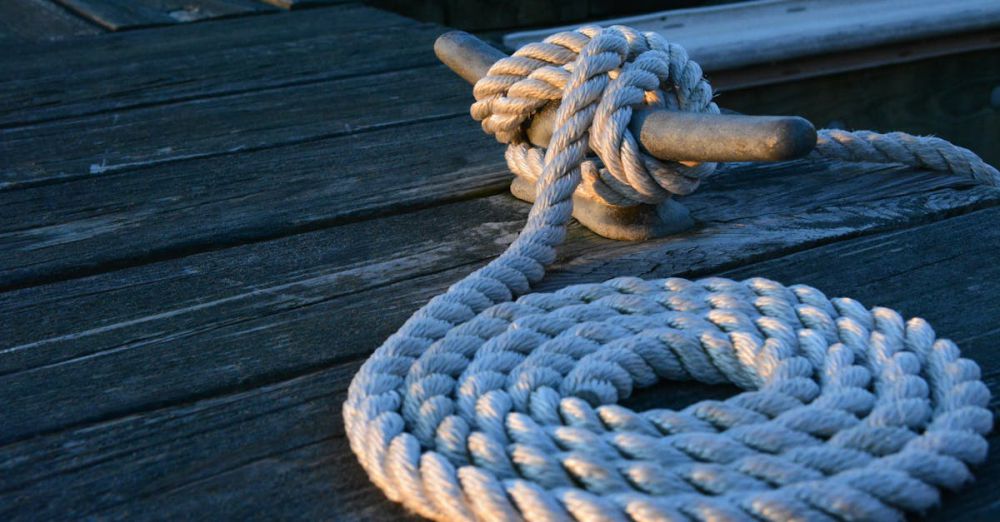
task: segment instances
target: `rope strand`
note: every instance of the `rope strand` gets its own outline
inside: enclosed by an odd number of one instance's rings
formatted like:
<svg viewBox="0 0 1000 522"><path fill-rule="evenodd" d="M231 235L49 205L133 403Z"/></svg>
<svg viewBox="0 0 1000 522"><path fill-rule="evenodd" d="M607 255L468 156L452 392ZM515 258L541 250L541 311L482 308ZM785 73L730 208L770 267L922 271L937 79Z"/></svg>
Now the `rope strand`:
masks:
<svg viewBox="0 0 1000 522"><path fill-rule="evenodd" d="M510 169L537 182L538 194L523 231L504 253L423 306L369 358L353 381L343 411L350 445L373 482L391 499L428 518L439 520L891 520L936 505L940 489L956 489L972 478L967 466L984 460L993 417L985 408L990 397L977 366L921 319L905 320L890 308L866 308L852 299L830 299L814 288L754 278L746 281L618 278L599 284L574 285L552 293L529 293L563 241L575 190L591 191L609 200L651 203L691 192L716 166L710 163L691 168L645 156L627 127L634 105L655 104L680 110L718 112L700 69L681 48L656 35L618 26L559 33L497 62L475 88L473 113L485 130L507 144ZM851 161L888 161L972 176L978 182L1000 185L998 172L970 152L934 138L822 130L815 157ZM679 411L659 409L637 413L616 404L634 390L666 379L735 384L746 391L724 401L704 401ZM533 112L559 100L554 133L546 151L528 145L522 131Z"/></svg>

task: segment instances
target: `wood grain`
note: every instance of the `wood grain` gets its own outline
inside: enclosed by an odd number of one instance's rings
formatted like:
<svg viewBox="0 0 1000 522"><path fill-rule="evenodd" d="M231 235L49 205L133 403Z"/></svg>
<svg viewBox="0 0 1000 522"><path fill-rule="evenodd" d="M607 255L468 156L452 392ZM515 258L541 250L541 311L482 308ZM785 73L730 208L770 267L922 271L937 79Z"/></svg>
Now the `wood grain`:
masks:
<svg viewBox="0 0 1000 522"><path fill-rule="evenodd" d="M1000 46L1000 28L982 31L963 33L901 43L882 45L838 53L828 54L725 70L710 72L713 88L724 91L766 86L875 68L881 69L890 66L939 58L950 57L978 51L995 50ZM921 91L921 86L915 83L914 90Z"/></svg>
<svg viewBox="0 0 1000 522"><path fill-rule="evenodd" d="M298 85L160 104L0 130L0 191L110 175L166 164L223 155L232 155L322 140L379 129L467 114L471 96L470 89L441 66L418 66L410 69L306 83ZM374 84L379 86L379 96L370 96ZM285 151L273 150L272 156L282 157Z"/></svg>
<svg viewBox="0 0 1000 522"><path fill-rule="evenodd" d="M152 412L115 421L118 430L105 430L103 425L66 432L66 439L58 436L0 449L0 498L0 514L4 520L162 518L365 520L394 520L405 513L400 507L386 506L378 495L361 486L366 479L362 470L354 463L344 435L339 407L345 398L346 385L359 364L353 363L262 388ZM247 480L259 484L251 488Z"/></svg>
<svg viewBox="0 0 1000 522"><path fill-rule="evenodd" d="M235 514L280 518L396 519L404 516L401 508L385 500L367 480L346 447L339 407L358 362L333 362L333 366L255 388L137 413L129 416L33 438L0 447L0 504L5 519L16 520L50 516L90 516L113 519L155 515L169 518L226 517ZM1000 340L1000 323L992 310L994 297L1000 292L1000 268L993 262L995 246L1000 240L1000 209L989 209L906 230L868 236L811 249L723 273L731 277L770 276L786 283L809 282L832 295L850 295L869 305L889 305L909 315L920 314L933 323L939 334L957 340L966 356L972 357L987 369L983 377L995 395L990 407L999 408L1000 379L994 347ZM996 476L998 438L993 436L990 464L976 472L983 480L965 491L947 496L944 508L931 513L931 519L961 521L992 519L997 513L991 477ZM683 384L665 384L639 393L631 399L647 406L668 407L691 400L690 390ZM682 390L680 401L669 400L675 390ZM694 389L713 397L718 393Z"/></svg>
<svg viewBox="0 0 1000 522"><path fill-rule="evenodd" d="M350 133L385 121L390 125L421 117L463 113L470 96L467 88L442 69L419 67L367 77L361 76L169 103L0 130L0 190L140 168L169 161L182 161L214 154L228 154ZM1000 74L1000 53L982 51L803 82L724 92L719 102L745 113L800 113L821 124L852 128L895 129L946 137L981 154L994 164L1000 162L1000 151L991 145L1000 139L1000 116L990 104L990 92ZM373 83L384 86L379 97L365 96Z"/></svg>
<svg viewBox="0 0 1000 522"><path fill-rule="evenodd" d="M351 4L266 17L267 24L253 17L217 21L210 24L191 24L110 34L81 46L69 42L38 47L24 46L15 53L0 53L0 69L6 72L0 79L0 129L85 114L110 113L130 108L234 94L436 64L430 45L442 28L416 22L382 11Z"/></svg>
<svg viewBox="0 0 1000 522"><path fill-rule="evenodd" d="M991 0L968 0L961 2L941 2L937 0L842 0L838 2L819 0L770 0L754 2L743 2L711 7L664 11L638 16L601 21L601 25L627 24L641 31L654 31L683 46L708 71L720 70L869 47L891 43L995 28L1000 22L1000 5ZM568 28L551 28L513 33L503 38L506 47L515 48Z"/></svg>
<svg viewBox="0 0 1000 522"><path fill-rule="evenodd" d="M48 0L6 0L0 3L0 44L9 45L13 43L54 41L99 34L103 32L99 27L85 22Z"/></svg>
<svg viewBox="0 0 1000 522"><path fill-rule="evenodd" d="M10 253L0 260L0 287L14 287L112 269L138 263L284 235L504 190L510 178L502 161L502 148L479 130L478 124L464 115L406 126L403 130L392 127L286 147L279 152L267 149L235 155L220 155L201 160L155 166L139 171L0 193L0 246Z"/></svg>
<svg viewBox="0 0 1000 522"><path fill-rule="evenodd" d="M79 15L113 31L148 27L160 25L193 22L207 19L236 16L274 11L274 8L256 0L56 0Z"/></svg>
<svg viewBox="0 0 1000 522"><path fill-rule="evenodd" d="M468 89L441 67L416 68L395 72L161 105L2 130L8 141L0 141L1 161L8 189L76 179L65 186L46 186L0 196L11 218L0 229L0 245L7 245L12 254L0 262L0 287L22 286L311 229L500 190L507 178L498 147L464 116ZM801 113L823 126L905 131L943 136L984 155L987 161L1000 162L994 142L1000 141L1000 115L989 105L990 93L1000 72L1000 55L985 51L806 82L726 93L719 102L747 113ZM363 95L373 82L383 86L384 98ZM442 151L439 157L426 157L426 150ZM414 137L398 144L400 132ZM46 212L32 211L44 200ZM149 187L145 177L158 179Z"/></svg>
<svg viewBox="0 0 1000 522"><path fill-rule="evenodd" d="M0 386L10 396L0 414L0 443L268 382L366 355L423 302L500 252L521 227L528 207L507 195L482 198L318 231L59 283L0 294L0 312L7 340L0 348ZM704 273L848 237L912 225L985 206L1000 204L1000 190L969 186L954 178L897 169L874 170L870 167L795 163L731 171L685 201L702 222L696 230L679 236L635 244L601 239L575 225L556 265L539 288L548 289L579 281L601 281L623 274L647 277ZM158 232L171 233L168 222Z"/></svg>

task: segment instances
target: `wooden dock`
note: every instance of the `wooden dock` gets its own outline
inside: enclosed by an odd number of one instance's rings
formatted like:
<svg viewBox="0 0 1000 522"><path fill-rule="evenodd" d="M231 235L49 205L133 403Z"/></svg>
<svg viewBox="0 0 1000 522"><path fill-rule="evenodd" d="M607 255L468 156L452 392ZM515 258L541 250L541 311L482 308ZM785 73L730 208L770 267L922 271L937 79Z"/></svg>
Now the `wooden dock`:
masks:
<svg viewBox="0 0 1000 522"><path fill-rule="evenodd" d="M364 359L422 303L502 251L521 228L529 206L511 197L502 148L468 117L471 88L436 62L431 45L444 28L350 2L196 0L6 0L0 4L0 378L0 519L400 520L411 517L370 484L348 447L340 411L350 380ZM763 276L923 317L981 365L997 411L1000 394L1000 191L940 175L894 167L795 162L726 170L686 199L698 226L678 236L639 243L607 241L574 224L557 262L538 290L626 275L646 277ZM853 126L940 134L997 162L1000 139L1000 72L1000 38L994 47L811 80L827 87L789 83L733 91L718 102L743 112L804 114L820 126L842 117ZM978 480L927 515L928 521L1000 520L1000 435L992 435L989 462L974 471ZM681 406L705 397L734 394L730 388L669 383L629 398L630 407ZM917 81L928 89L922 95L907 88Z"/></svg>

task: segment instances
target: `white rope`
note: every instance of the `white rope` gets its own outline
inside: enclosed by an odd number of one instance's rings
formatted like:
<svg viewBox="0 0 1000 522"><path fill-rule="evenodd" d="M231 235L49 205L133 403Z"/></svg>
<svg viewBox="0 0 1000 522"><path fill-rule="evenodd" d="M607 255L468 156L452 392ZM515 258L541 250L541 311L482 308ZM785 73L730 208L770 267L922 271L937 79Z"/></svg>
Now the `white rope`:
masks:
<svg viewBox="0 0 1000 522"><path fill-rule="evenodd" d="M829 299L813 288L758 279L744 281L616 278L601 284L574 285L550 294L529 294L564 237L574 189L635 201L654 202L693 190L714 164L691 169L644 156L626 129L633 105L656 102L684 110L717 111L699 68L680 47L625 27L587 28L552 36L497 63L476 86L473 112L487 131L512 144L507 155L513 171L535 173L539 191L523 231L504 253L423 306L369 358L353 381L344 410L346 432L363 468L388 497L425 517L438 520L897 520L937 504L940 489L956 489L972 478L967 466L984 460L992 417L978 367L921 319L903 320L893 309L864 307L852 299ZM996 186L1000 176L970 152L933 138L822 130L816 156L855 161L889 161L966 174ZM748 391L724 401L704 401L682 410L632 411L615 404L635 390L663 379L732 383ZM548 150L527 146L521 131L532 113L551 100L561 100Z"/></svg>

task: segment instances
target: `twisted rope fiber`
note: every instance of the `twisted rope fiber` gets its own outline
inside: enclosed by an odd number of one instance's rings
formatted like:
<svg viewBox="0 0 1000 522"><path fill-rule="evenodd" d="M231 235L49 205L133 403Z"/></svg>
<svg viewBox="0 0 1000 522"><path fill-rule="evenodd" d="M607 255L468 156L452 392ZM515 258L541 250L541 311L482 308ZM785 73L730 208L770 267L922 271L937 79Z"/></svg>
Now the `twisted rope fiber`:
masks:
<svg viewBox="0 0 1000 522"><path fill-rule="evenodd" d="M523 231L504 253L427 303L375 352L354 378L344 410L346 430L358 460L387 496L427 518L442 520L894 520L937 504L940 489L957 489L972 478L968 466L985 460L992 419L979 368L921 319L906 320L889 308L866 308L850 298L829 299L817 289L756 278L740 282L721 278L644 280L624 277L597 284L574 285L552 293L527 293L554 258L571 215L573 190L590 190L611 200L653 202L690 191L717 166L665 163L642 154L627 128L633 105L656 104L684 110L717 111L700 69L681 48L656 35L618 26L559 33L499 61L476 86L472 113L488 132L509 143L510 168L535 172L539 191ZM970 152L938 139L822 130L816 156L853 161L897 162L960 174L997 186L1000 175ZM635 412L615 404L619 400L662 379L734 384L748 390L724 401L704 401L684 409ZM527 146L522 130L533 112L558 99L555 129L547 151Z"/></svg>

